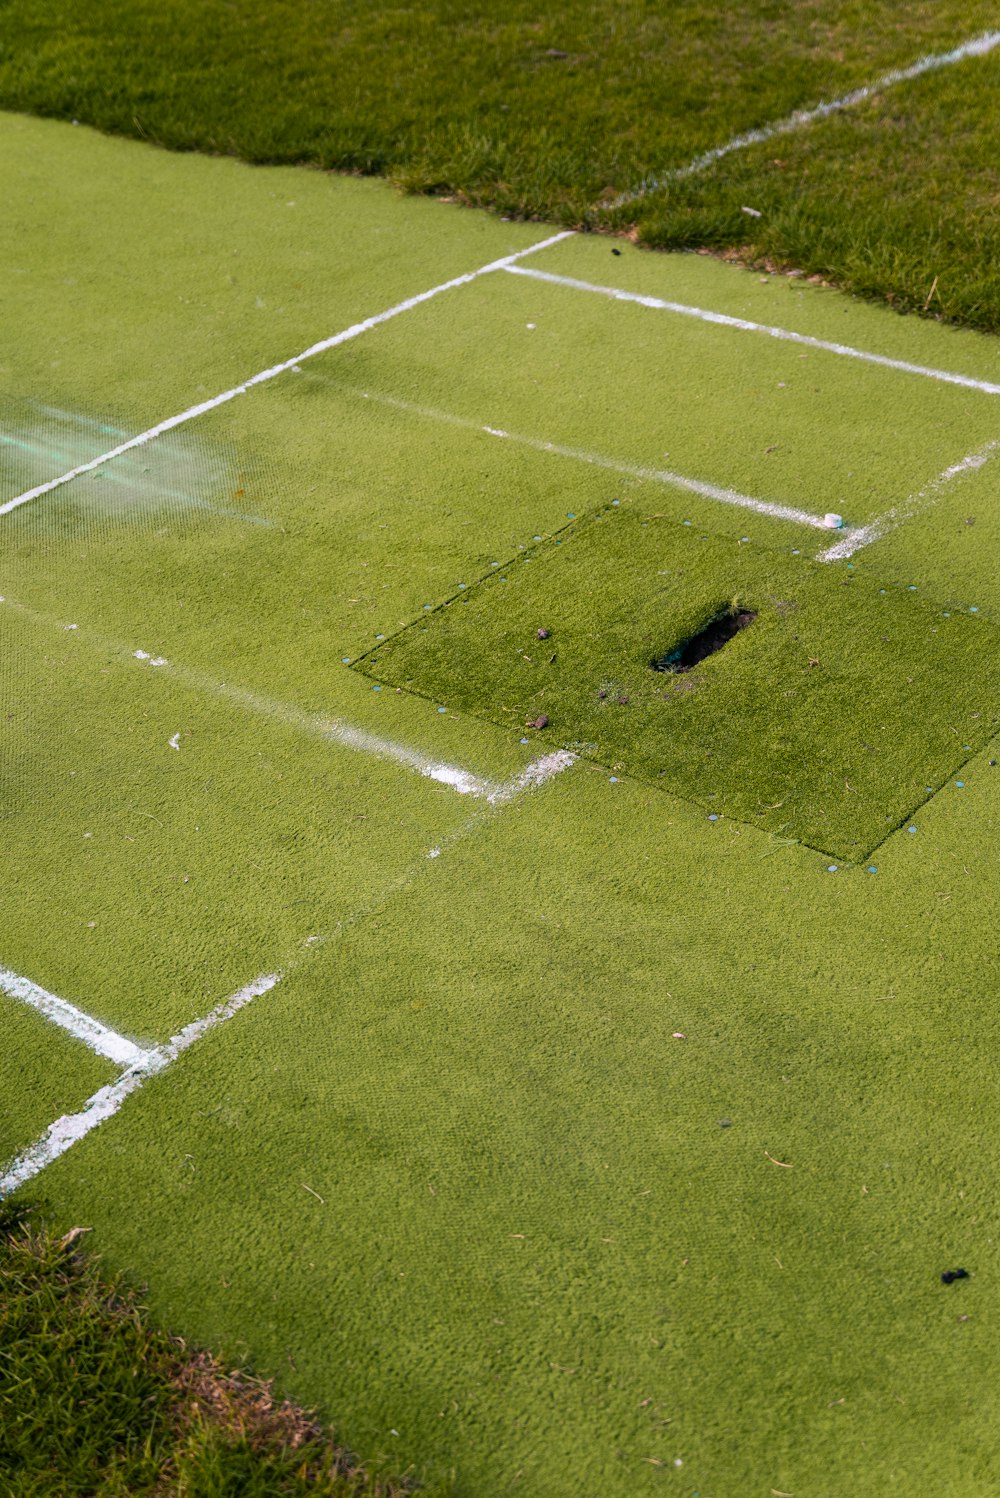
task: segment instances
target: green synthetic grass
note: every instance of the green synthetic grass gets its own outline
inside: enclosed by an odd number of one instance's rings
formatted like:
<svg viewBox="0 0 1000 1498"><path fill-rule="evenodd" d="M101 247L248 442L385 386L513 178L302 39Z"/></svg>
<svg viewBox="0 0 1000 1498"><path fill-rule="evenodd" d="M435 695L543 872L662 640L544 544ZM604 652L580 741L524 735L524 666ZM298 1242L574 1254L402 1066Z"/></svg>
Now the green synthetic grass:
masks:
<svg viewBox="0 0 1000 1498"><path fill-rule="evenodd" d="M0 1203L0 1475L8 1498L83 1498L87 1495L176 1495L181 1498L291 1498L310 1493L332 1498L400 1498L412 1488L367 1472L304 1412L274 1398L271 1387L245 1373L227 1372L215 1360L156 1328L135 1290L82 1253L79 1228L61 1237L31 1217L24 1205Z"/></svg>
<svg viewBox="0 0 1000 1498"><path fill-rule="evenodd" d="M1000 756L991 744L877 852L873 876L701 807L581 760L545 788L494 808L323 739L318 724L335 718L500 781L540 753L520 722L506 729L365 680L349 661L578 516L616 499L780 569L832 536L483 431L485 424L653 469L690 464L698 476L863 520L897 506L995 434L995 399L701 325L502 274L437 299L170 435L163 446L2 518L0 585L4 949L1 960L139 1038L160 1040L262 971L285 971L277 986L189 1049L39 1178L61 1232L86 1225L104 1261L148 1284L153 1318L232 1364L247 1361L332 1420L375 1470L411 1470L468 1498L509 1492L539 1498L743 1498L772 1490L834 1498L992 1498L998 1443L994 1089ZM547 231L395 196L384 185L162 152L56 123L4 116L0 244L11 333L3 354L4 429L3 497L93 452L94 423L135 432L415 293L542 238ZM652 256L585 236L540 254L536 265L995 380L994 342L697 257ZM1000 605L990 554L995 473L991 459L933 491L923 511L854 559L859 593L878 577L989 619ZM81 1105L75 1072L59 1063L40 1097L18 1100L19 1135ZM0 1043L0 1098L45 1068L34 1024Z"/></svg>
<svg viewBox="0 0 1000 1498"><path fill-rule="evenodd" d="M0 1091L0 1160L9 1160L30 1143L62 1112L81 1105L83 1100L115 1076L113 1064L89 1051L55 1029L44 1019L0 990L0 1033L7 1056L18 1056L18 1077L5 1078Z"/></svg>
<svg viewBox="0 0 1000 1498"><path fill-rule="evenodd" d="M520 557L364 657L359 668L383 681L567 748L699 802L713 817L738 817L839 857L864 859L996 733L1000 718L1000 635L992 625L832 567L711 538L673 523L612 509ZM652 669L726 609L754 611L757 619L722 650L682 674Z"/></svg>
<svg viewBox="0 0 1000 1498"><path fill-rule="evenodd" d="M1000 63L992 56L890 91L872 105L734 158L623 212L605 212L616 195L680 166L736 135L840 95L928 52L943 52L996 24L995 8L978 0L924 0L906 7L830 0L783 7L763 0L736 10L693 0L671 6L575 3L552 10L524 0L497 16L488 6L450 3L381 9L341 0L304 5L272 0L176 0L154 7L137 0L93 0L82 8L59 0L4 0L0 100L4 107L73 119L175 148L231 153L256 162L305 162L340 171L386 173L412 191L444 193L509 214L629 228L651 244L736 246L823 273L864 294L995 330L1000 326L1000 292L986 267L997 255L990 171L998 137Z"/></svg>

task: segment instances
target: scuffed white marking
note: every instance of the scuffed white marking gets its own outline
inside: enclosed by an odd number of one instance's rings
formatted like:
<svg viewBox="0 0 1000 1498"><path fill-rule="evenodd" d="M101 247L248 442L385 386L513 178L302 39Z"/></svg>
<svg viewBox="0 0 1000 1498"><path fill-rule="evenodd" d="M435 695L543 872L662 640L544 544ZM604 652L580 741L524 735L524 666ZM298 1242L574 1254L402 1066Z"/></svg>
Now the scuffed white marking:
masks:
<svg viewBox="0 0 1000 1498"><path fill-rule="evenodd" d="M173 735L168 741L168 745L173 749L179 751L180 749L180 733L178 732Z"/></svg>
<svg viewBox="0 0 1000 1498"><path fill-rule="evenodd" d="M1000 31L987 31L945 53L924 55L908 67L888 71L874 81L833 100L824 102L810 109L796 111L786 118L739 134L726 143L701 154L686 165L644 180L637 188L622 194L609 205L612 210L632 203L669 183L701 172L729 154L803 128L817 121L854 107L898 84L912 80L930 71L952 65L971 57L986 55L1000 43Z"/></svg>
<svg viewBox="0 0 1000 1498"><path fill-rule="evenodd" d="M742 331L759 333L769 337L841 356L975 390L992 395L1000 394L1000 383L990 382L961 374L873 353L850 346L698 307L527 267L511 266L506 268L510 274L532 278L573 289L598 294L615 300L633 303L656 310L661 310Z"/></svg>
<svg viewBox="0 0 1000 1498"><path fill-rule="evenodd" d="M36 486L0 505L1 516L64 485L83 474L98 468L122 454L152 441L164 433L174 429L216 408L287 371L292 371L304 361L355 338L449 290L471 283L483 275L507 268L524 257L535 253L572 236L574 231L566 230L548 237L523 250L490 262L474 271L458 276L405 300L334 335L311 346L299 354L256 374L241 384L163 421L94 458L75 467L58 477Z"/></svg>
<svg viewBox="0 0 1000 1498"><path fill-rule="evenodd" d="M69 623L64 626L65 631L75 631L78 629L78 625L75 623Z"/></svg>
<svg viewBox="0 0 1000 1498"><path fill-rule="evenodd" d="M213 1028L229 1019L254 999L272 989L281 979L281 973L270 973L260 977L237 992L202 1018L192 1022L165 1044L140 1053L117 1080L94 1093L79 1112L59 1117L41 1138L13 1162L0 1179L0 1199L28 1182L90 1132L116 1114L128 1097L142 1087L149 1078L164 1070L182 1053Z"/></svg>
<svg viewBox="0 0 1000 1498"><path fill-rule="evenodd" d="M980 449L946 469L926 486L866 525L848 530L840 540L818 554L817 560L827 562L847 559L934 504L940 496L943 489L955 479L982 468L1000 448L1000 439L992 439Z"/></svg>
<svg viewBox="0 0 1000 1498"><path fill-rule="evenodd" d="M150 660L150 665L153 667L161 667L169 664L169 662L166 658L158 657Z"/></svg>
<svg viewBox="0 0 1000 1498"><path fill-rule="evenodd" d="M435 859L441 856L441 848L431 848L426 855L428 859Z"/></svg>
<svg viewBox="0 0 1000 1498"><path fill-rule="evenodd" d="M534 761L515 777L497 790L489 799L492 805L505 804L524 792L540 787L575 763L575 756L565 750L557 750Z"/></svg>
<svg viewBox="0 0 1000 1498"><path fill-rule="evenodd" d="M488 784L470 772L444 764L433 763L420 770L421 774L440 783L448 786L460 794L489 798L490 792Z"/></svg>
<svg viewBox="0 0 1000 1498"><path fill-rule="evenodd" d="M498 429L488 428L470 419L402 399L372 392L362 392L340 382L312 376L316 382L398 409L474 432L488 432L537 451L582 462L629 477L682 489L715 501L750 510L770 517L816 528L824 528L823 516L797 508L767 501L665 469L658 469L632 464L597 453Z"/></svg>
<svg viewBox="0 0 1000 1498"><path fill-rule="evenodd" d="M161 658L148 664L169 666L171 675L188 688L232 702L244 710L276 721L291 729L375 758L397 763L460 794L492 804L508 799L511 794L533 783L530 768L512 781L503 783L479 776L461 767L447 764L409 746L380 736L360 727L327 717L310 714L297 707L215 679L199 671L173 664ZM36 621L53 625L52 618L8 599L12 609ZM102 638L89 636L100 643L101 648L126 653L121 646ZM127 651L129 659L150 660L144 651Z"/></svg>
<svg viewBox="0 0 1000 1498"><path fill-rule="evenodd" d="M133 1065L143 1060L147 1053L130 1039L114 1031L67 1001L45 990L30 980L0 965L0 990L11 998L29 1006L49 1021L57 1025L98 1054L120 1065Z"/></svg>

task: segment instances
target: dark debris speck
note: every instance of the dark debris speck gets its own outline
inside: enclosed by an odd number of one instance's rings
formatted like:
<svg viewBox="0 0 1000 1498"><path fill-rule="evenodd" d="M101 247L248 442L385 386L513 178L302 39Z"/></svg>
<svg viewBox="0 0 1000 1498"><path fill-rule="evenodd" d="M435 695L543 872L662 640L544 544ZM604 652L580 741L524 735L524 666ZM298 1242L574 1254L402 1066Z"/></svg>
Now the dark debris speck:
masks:
<svg viewBox="0 0 1000 1498"><path fill-rule="evenodd" d="M941 1274L941 1282L948 1285L956 1281L970 1278L968 1271L963 1268L957 1268L959 1269L946 1271Z"/></svg>

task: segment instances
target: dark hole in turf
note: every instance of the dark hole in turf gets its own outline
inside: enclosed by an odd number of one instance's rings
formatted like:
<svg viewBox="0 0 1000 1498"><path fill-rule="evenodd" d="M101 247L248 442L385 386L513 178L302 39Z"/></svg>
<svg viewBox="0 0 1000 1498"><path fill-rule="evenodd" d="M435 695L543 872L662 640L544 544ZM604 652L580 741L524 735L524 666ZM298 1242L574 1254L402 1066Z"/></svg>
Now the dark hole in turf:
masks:
<svg viewBox="0 0 1000 1498"><path fill-rule="evenodd" d="M753 623L757 616L756 611L745 608L738 608L730 605L715 612L695 635L680 643L664 655L656 657L650 662L651 669L662 672L682 673L690 670L706 658L722 649L733 637Z"/></svg>

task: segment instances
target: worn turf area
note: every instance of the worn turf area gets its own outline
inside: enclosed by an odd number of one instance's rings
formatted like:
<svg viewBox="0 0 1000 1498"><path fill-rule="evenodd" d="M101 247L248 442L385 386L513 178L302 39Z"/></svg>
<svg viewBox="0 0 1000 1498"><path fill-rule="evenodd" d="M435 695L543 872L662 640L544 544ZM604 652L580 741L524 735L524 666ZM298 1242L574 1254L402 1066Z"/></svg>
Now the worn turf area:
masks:
<svg viewBox="0 0 1000 1498"><path fill-rule="evenodd" d="M177 149L233 154L255 162L305 162L342 171L386 173L413 191L444 193L509 214L636 229L647 243L670 247L733 246L807 267L866 294L996 331L1000 324L1000 295L984 267L997 258L990 171L998 139L1000 63L995 54L881 92L859 109L725 160L695 178L672 182L609 215L614 198L659 180L733 137L846 94L929 53L943 53L996 25L996 8L982 0L925 0L905 6L825 0L783 7L759 0L736 9L690 0L669 7L575 0L555 12L533 0L519 0L498 18L488 5L444 1L386 9L340 0L303 5L272 0L173 0L154 7L137 0L101 0L81 8L58 0L4 0L0 100L4 107L73 119Z"/></svg>
<svg viewBox="0 0 1000 1498"><path fill-rule="evenodd" d="M61 1231L85 1225L108 1265L149 1283L154 1317L229 1361L243 1358L330 1419L364 1461L452 1485L459 1498L511 1492L555 1498L817 1493L826 1498L991 1498L997 1455L997 1244L989 1212L999 1161L993 1121L1000 755L978 726L962 768L861 866L828 855L582 758L541 785L536 732L472 701L477 661L435 703L350 669L385 637L423 641L502 592L443 608L493 571L510 579L574 568L566 526L605 511L639 580L660 537L692 554L671 637L706 599L730 602L741 583L808 576L797 615L814 613L821 667L796 666L813 713L789 712L796 743L860 731L868 698L827 716L821 687L854 598L862 628L849 662L875 694L870 622L886 609L898 663L946 647L950 672L932 693L919 670L882 746L899 767L960 727L946 706L987 713L1000 588L995 571L997 351L992 341L695 256L658 256L580 236L521 261L559 280L489 270L0 516L0 668L4 862L2 963L152 1048L264 974L281 979L169 1062L24 1188L47 1199ZM162 152L59 123L3 116L0 242L11 333L2 358L3 504L159 422L418 294L545 240L549 231L398 197L383 184ZM20 1010L0 1049L0 1098L17 1098L7 1151L107 1077L77 1041ZM968 385L566 285L567 278L732 316L974 381ZM697 670L725 681L757 639L788 643L766 597L756 622ZM552 598L568 618L612 599L611 585ZM857 543L856 554L814 563L832 545Z"/></svg>
<svg viewBox="0 0 1000 1498"><path fill-rule="evenodd" d="M831 567L729 542L618 508L567 529L370 652L359 665L375 678L550 741L699 802L713 817L737 817L842 858L865 858L994 736L1000 723L1000 633L973 615L924 603L902 588L889 589ZM687 642L727 612L746 611L750 622L724 650L679 673L676 666Z"/></svg>

